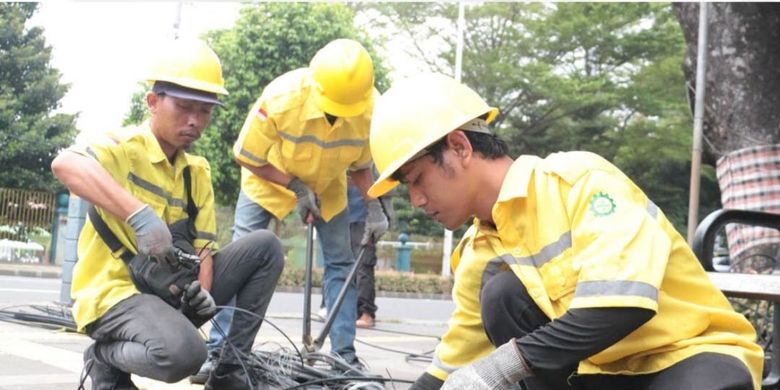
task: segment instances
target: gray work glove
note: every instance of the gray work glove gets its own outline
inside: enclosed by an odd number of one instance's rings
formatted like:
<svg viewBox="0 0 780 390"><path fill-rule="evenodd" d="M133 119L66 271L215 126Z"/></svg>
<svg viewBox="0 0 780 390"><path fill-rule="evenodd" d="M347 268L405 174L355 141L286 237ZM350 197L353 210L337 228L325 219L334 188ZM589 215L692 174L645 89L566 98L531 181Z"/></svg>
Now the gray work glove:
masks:
<svg viewBox="0 0 780 390"><path fill-rule="evenodd" d="M139 254L151 256L159 261L163 261L171 265L176 265L177 261L173 249L171 233L167 226L149 205L144 205L129 216L126 222L135 230L136 242Z"/></svg>
<svg viewBox="0 0 780 390"><path fill-rule="evenodd" d="M381 203L377 198L366 202L367 210L367 215L365 223L365 228L363 237L361 241L361 245L365 245L371 243L376 243L379 239L389 228L389 221L383 210Z"/></svg>
<svg viewBox="0 0 780 390"><path fill-rule="evenodd" d="M522 356L514 338L487 356L467 366L460 368L449 376L440 390L468 389L489 390L507 390L512 388L514 384L532 375L531 369Z"/></svg>
<svg viewBox="0 0 780 390"><path fill-rule="evenodd" d="M195 314L199 317L204 318L209 318L215 314L216 310L216 306L215 302L209 293L205 289L201 288L199 281L194 281L188 285L182 295L182 303L181 310L188 318Z"/></svg>
<svg viewBox="0 0 780 390"><path fill-rule="evenodd" d="M310 212L316 219L321 219L321 214L316 194L304 183L295 176L287 185L287 189L288 189L294 192L297 199L297 208L303 222L307 224L307 217Z"/></svg>

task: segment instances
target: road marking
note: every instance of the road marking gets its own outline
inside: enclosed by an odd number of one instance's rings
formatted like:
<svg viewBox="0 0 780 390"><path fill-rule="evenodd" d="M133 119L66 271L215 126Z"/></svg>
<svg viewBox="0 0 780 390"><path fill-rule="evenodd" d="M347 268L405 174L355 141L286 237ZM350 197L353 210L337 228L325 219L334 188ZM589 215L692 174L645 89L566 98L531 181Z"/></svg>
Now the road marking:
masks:
<svg viewBox="0 0 780 390"><path fill-rule="evenodd" d="M78 378L72 374L37 374L33 375L6 375L0 376L0 385L11 386L26 386L33 385L56 384L70 385L78 380Z"/></svg>
<svg viewBox="0 0 780 390"><path fill-rule="evenodd" d="M29 360L36 361L74 373L80 373L83 365L83 361L82 353L74 352L55 347L51 347L28 341L17 339L12 339L12 335L5 335L0 340L0 353L2 353L25 358Z"/></svg>

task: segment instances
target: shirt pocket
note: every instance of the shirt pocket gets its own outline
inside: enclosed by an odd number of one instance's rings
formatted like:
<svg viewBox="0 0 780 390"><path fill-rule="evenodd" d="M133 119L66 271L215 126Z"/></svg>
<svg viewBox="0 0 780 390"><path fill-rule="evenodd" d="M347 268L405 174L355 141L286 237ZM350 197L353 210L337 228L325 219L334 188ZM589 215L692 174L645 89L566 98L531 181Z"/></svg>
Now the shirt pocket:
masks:
<svg viewBox="0 0 780 390"><path fill-rule="evenodd" d="M281 151L282 158L286 161L310 161L313 155L313 150L316 146L310 142L295 142L288 140L282 140Z"/></svg>
<svg viewBox="0 0 780 390"><path fill-rule="evenodd" d="M362 147L352 146L344 146L339 149L338 158L341 163L347 166L350 166L360 158L362 150Z"/></svg>

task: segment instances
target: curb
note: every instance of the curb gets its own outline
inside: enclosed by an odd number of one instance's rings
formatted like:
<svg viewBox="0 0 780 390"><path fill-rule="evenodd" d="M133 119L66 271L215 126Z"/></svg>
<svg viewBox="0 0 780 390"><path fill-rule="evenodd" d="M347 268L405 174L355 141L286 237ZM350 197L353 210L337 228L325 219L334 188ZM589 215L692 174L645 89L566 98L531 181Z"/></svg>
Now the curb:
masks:
<svg viewBox="0 0 780 390"><path fill-rule="evenodd" d="M0 264L0 276L39 277L37 278L62 279L62 268L54 266L32 266L20 264L9 265L4 265ZM423 293L407 292L376 291L376 297L415 299L440 300L451 300L451 294L445 294ZM275 291L279 292L296 293L302 293L304 290L302 286L277 286ZM321 294L321 287L312 287L312 293Z"/></svg>
<svg viewBox="0 0 780 390"><path fill-rule="evenodd" d="M418 293L408 292L377 291L376 291L376 297L396 298L417 299L440 300L451 300L451 295L447 294ZM276 292L295 293L303 293L304 288L300 286L277 286L275 290ZM312 293L321 294L322 292L320 287L312 287Z"/></svg>
<svg viewBox="0 0 780 390"><path fill-rule="evenodd" d="M61 279L62 275L61 270L54 270L40 269L32 267L26 268L0 268L0 275L5 276L37 277L40 278Z"/></svg>

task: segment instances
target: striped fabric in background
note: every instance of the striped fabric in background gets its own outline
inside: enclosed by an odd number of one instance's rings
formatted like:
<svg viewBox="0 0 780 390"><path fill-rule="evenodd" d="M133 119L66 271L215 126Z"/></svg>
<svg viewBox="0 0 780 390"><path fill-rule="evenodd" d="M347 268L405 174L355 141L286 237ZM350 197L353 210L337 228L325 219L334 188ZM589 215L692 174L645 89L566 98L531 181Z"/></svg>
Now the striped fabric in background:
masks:
<svg viewBox="0 0 780 390"><path fill-rule="evenodd" d="M760 211L780 214L780 144L750 147L732 152L718 160L716 172L721 190L721 200L724 208ZM736 259L747 250L763 245L780 243L780 234L777 230L729 223L726 227L730 259Z"/></svg>

